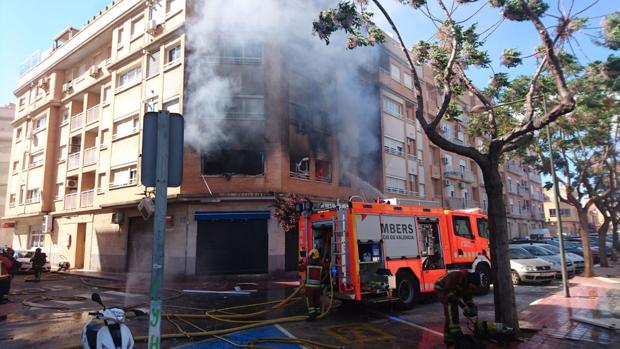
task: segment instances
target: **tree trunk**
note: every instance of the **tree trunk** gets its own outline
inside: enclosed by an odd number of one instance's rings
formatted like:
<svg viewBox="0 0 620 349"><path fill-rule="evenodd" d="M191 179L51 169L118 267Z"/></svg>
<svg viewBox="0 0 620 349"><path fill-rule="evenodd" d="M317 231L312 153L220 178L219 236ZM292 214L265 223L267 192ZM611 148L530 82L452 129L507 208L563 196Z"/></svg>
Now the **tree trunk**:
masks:
<svg viewBox="0 0 620 349"><path fill-rule="evenodd" d="M580 235L582 242L583 253L584 263L584 277L593 277L594 275L592 253L590 247L590 243L588 237L588 223L587 210L580 208L577 209L580 227Z"/></svg>
<svg viewBox="0 0 620 349"><path fill-rule="evenodd" d="M514 289L511 277L511 270L508 246L507 217L503 194L503 184L498 167L498 163L492 163L489 169L483 170L483 174L488 201L488 218L490 234L490 245L492 268L492 278L494 282L493 290L494 294L495 316L496 322L504 323L518 331L518 315L516 310Z"/></svg>
<svg viewBox="0 0 620 349"><path fill-rule="evenodd" d="M600 258L600 267L609 267L609 265L606 253L606 237L609 226L609 220L606 216L603 223L599 228L597 232L598 234L598 242Z"/></svg>
<svg viewBox="0 0 620 349"><path fill-rule="evenodd" d="M613 247L616 251L620 252L620 244L618 228L619 229L618 219L616 218L612 218L612 225L613 233L612 231L613 243Z"/></svg>

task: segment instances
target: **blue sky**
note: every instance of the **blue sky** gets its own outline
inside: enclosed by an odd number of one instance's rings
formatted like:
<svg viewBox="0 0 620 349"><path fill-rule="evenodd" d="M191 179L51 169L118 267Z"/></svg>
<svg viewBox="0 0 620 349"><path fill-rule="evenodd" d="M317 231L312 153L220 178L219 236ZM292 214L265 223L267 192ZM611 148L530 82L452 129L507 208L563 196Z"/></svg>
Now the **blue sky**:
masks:
<svg viewBox="0 0 620 349"><path fill-rule="evenodd" d="M20 64L36 50L44 50L51 47L53 37L70 25L80 29L87 20L108 4L111 0L0 0L0 76L3 80L0 84L0 104L14 101L13 91L18 76ZM489 36L487 49L495 62L504 48L513 47L520 49L524 54L530 53L539 40L530 23L520 23L505 21ZM392 15L409 46L421 39L430 39L436 30L432 23L419 11L413 11L408 7L400 5L395 0L383 0ZM605 59L611 52L592 43L590 38L582 34L577 36L581 48L574 45L575 51L584 64L591 60ZM500 17L499 12L486 6L471 20L476 20L481 31L491 27ZM620 8L619 0L601 0L583 15L594 17L609 13ZM520 73L532 73L535 62L530 58L522 67L515 69L500 68L497 63L493 63L495 71L506 71L513 75ZM477 84L485 84L492 72L488 70L471 70L471 76ZM457 10L457 18L466 18L486 1L463 6ZM590 0L575 0L574 11L592 2ZM390 29L378 13L376 17L377 23L383 28ZM592 26L599 26L600 18L592 19ZM570 4L571 0L563 0L566 5Z"/></svg>

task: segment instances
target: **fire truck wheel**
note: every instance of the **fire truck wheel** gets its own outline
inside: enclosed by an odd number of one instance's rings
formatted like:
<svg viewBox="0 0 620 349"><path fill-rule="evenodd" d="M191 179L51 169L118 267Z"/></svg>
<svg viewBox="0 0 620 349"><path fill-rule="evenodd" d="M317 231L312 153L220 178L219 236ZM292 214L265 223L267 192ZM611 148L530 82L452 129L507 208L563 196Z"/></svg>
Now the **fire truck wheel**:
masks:
<svg viewBox="0 0 620 349"><path fill-rule="evenodd" d="M521 284L521 280L519 275L516 271L512 271L511 273L511 277L513 285L517 285Z"/></svg>
<svg viewBox="0 0 620 349"><path fill-rule="evenodd" d="M476 266L476 273L478 273L480 277L480 285L479 294L481 295L487 295L490 289L491 279L491 274L490 269L487 264L481 263Z"/></svg>
<svg viewBox="0 0 620 349"><path fill-rule="evenodd" d="M401 272L396 274L397 284L397 295L399 299L399 307L403 309L409 309L413 308L415 300L418 298L419 292L419 284L416 278L409 272Z"/></svg>

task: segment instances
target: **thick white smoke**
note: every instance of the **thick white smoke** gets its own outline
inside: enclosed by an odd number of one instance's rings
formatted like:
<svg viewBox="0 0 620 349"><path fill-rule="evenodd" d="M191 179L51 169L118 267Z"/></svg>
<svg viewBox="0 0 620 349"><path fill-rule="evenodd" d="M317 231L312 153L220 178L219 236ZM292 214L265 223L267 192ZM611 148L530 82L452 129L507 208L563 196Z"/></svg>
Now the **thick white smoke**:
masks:
<svg viewBox="0 0 620 349"><path fill-rule="evenodd" d="M360 71L374 72L378 70L378 48L364 48L353 51L345 49L345 38L336 36L328 46L312 33L312 21L316 19L320 10L328 6L335 6L336 1L268 0L196 0L189 3L193 7L191 16L187 23L188 50L187 57L187 70L188 74L185 103L186 142L197 151L207 153L216 149L224 140L228 143L236 141L235 137L243 137L225 125L228 117L226 110L233 106L233 97L241 92L239 76L219 68L216 57L227 56L224 52L232 47L247 47L258 43L262 45L263 57L273 54L272 49L284 57L295 56L294 63L284 60L302 70L304 76L310 77L319 83L317 95L329 90L333 105L329 108L333 113L328 116L332 136L336 137L340 156L341 171L345 171L353 178L360 174L365 178L374 171L379 172L380 137L379 96L373 79L360 80ZM289 81L294 77L282 69L286 85L293 85L299 81ZM256 103L256 114L263 113L266 108ZM264 66L261 73L275 71ZM269 59L263 59L262 65L270 65ZM256 79L266 81L272 78L264 76ZM268 82L263 92L268 95ZM315 103L324 103L318 97ZM314 144L320 151L321 144Z"/></svg>

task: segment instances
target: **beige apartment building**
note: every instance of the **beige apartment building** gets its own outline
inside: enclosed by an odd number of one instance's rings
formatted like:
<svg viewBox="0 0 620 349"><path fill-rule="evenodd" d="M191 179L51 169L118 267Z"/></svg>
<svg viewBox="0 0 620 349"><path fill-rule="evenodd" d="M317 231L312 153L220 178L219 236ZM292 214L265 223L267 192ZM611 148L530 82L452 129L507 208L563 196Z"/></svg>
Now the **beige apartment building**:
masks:
<svg viewBox="0 0 620 349"><path fill-rule="evenodd" d="M185 153L183 185L168 190L166 245L166 273L170 275L192 275L272 272L297 269L297 233L283 232L274 216L274 197L289 193L301 194L316 202L343 200L359 194L372 201L374 191L416 203L454 208L488 207L480 172L473 162L432 146L414 120L415 101L403 60L389 43L380 49L379 61L342 73L342 63L324 67L314 51L268 42L221 43L218 51L204 53L213 70L239 85L220 125L228 138L206 153L188 146ZM185 110L188 104L188 79L198 68L188 65L187 18L191 11L183 0L125 0L112 2L81 29L68 28L54 38L54 46L41 57L41 61L21 76L16 87L17 107L11 123L14 129L8 177L6 208L3 221L15 228L14 249L42 247L54 263L67 260L73 268L106 271L149 272L151 261L152 220L144 220L136 207L146 192L140 181L141 126L144 112L164 109L196 118ZM506 203L510 209L512 235L522 234L544 223L534 215L539 204L540 177L524 172L520 163L504 170L507 182ZM475 100L463 100L463 120L442 125L448 137L460 142L478 143L466 135L466 115ZM436 103L436 92L427 69L422 70L430 108ZM369 87L355 95L346 95L353 85ZM346 134L355 127L357 133Z"/></svg>
<svg viewBox="0 0 620 349"><path fill-rule="evenodd" d="M577 210L571 205L560 201L560 214L562 222L562 232L568 236L579 236L580 225ZM558 213L556 209L555 196L554 188L544 191L544 207L545 219L547 223L547 227L551 235L557 236L557 219ZM602 224L602 216L596 207L592 206L588 213L588 225L592 232ZM560 196L565 197L566 190L564 186L560 185Z"/></svg>
<svg viewBox="0 0 620 349"><path fill-rule="evenodd" d="M12 138L12 129L11 122L13 118L15 110L15 106L12 102L3 106L0 106L0 212L4 213L5 207L5 202L7 190L8 176L10 161ZM12 244L13 234L13 229L10 224L2 224L0 227L0 247L9 246Z"/></svg>
<svg viewBox="0 0 620 349"><path fill-rule="evenodd" d="M389 38L383 48L379 71L379 80L382 103L382 134L385 193L410 201L436 205L452 209L480 208L484 211L489 207L481 171L474 161L465 157L442 150L428 141L415 118L416 101L412 83L412 77L408 72L408 66L398 44ZM510 237L525 236L530 230L544 227L543 199L540 175L518 160L510 160L502 167L501 172L504 179L505 202L508 216L508 229ZM480 147L483 140L467 134L467 128L469 109L480 103L471 95L460 96L459 104L463 112L457 121L442 122L439 127L444 137L456 143ZM440 94L433 82L432 73L429 67L419 67L418 74L422 79L425 92L425 109L430 120L438 109Z"/></svg>

